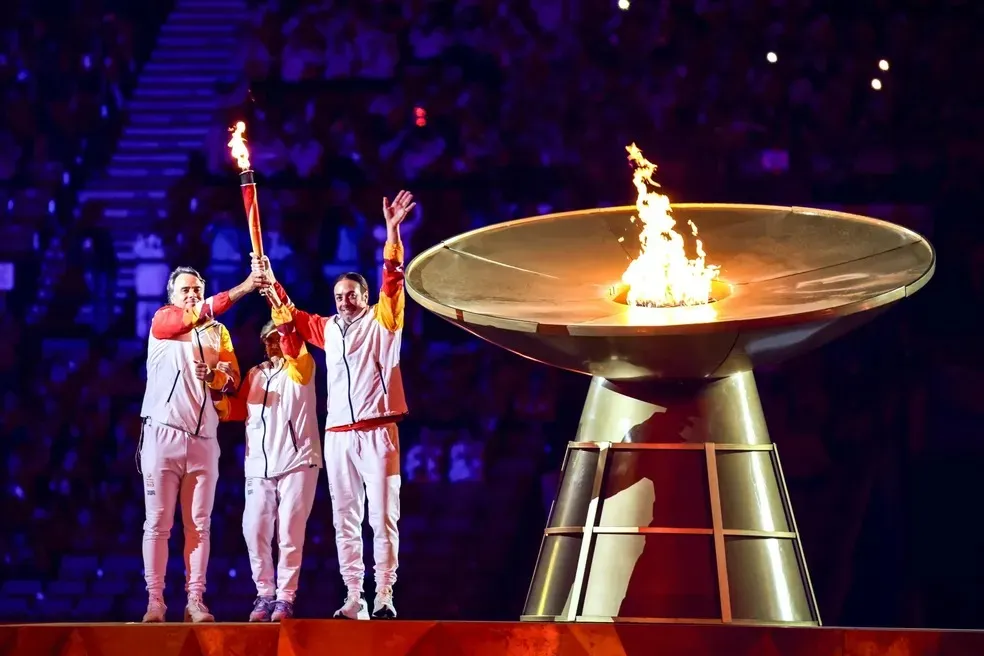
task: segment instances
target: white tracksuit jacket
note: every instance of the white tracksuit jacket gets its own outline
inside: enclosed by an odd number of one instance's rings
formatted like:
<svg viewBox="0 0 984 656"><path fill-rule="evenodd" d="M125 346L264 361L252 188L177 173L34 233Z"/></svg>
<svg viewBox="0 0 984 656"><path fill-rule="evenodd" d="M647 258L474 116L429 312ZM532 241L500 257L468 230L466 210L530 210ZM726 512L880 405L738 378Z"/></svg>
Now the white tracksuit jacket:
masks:
<svg viewBox="0 0 984 656"><path fill-rule="evenodd" d="M328 394L326 429L331 430L389 416L398 417L408 413L400 369L400 354L402 329L390 330L380 318L379 304L372 307L347 327L335 316L326 322L324 329L324 346L326 357Z"/></svg>
<svg viewBox="0 0 984 656"><path fill-rule="evenodd" d="M346 328L337 316L325 317L296 310L286 292L278 283L275 288L283 303L292 310L296 329L304 340L324 350L326 355L327 381L327 415L325 429L329 432L380 424L380 420L392 417L395 422L408 413L400 367L405 298L402 263L402 246L387 243L383 271L383 280L378 303L370 307Z"/></svg>
<svg viewBox="0 0 984 656"><path fill-rule="evenodd" d="M231 306L228 293L224 292L202 302L193 312L169 305L158 311L148 341L147 372L147 384L141 410L141 417L198 437L215 438L220 417L213 402L212 391L226 393L233 392L238 384L239 371L228 330L213 318ZM230 377L217 371L213 382L208 385L194 377L194 361L203 361L214 369L220 360L233 363L234 375Z"/></svg>
<svg viewBox="0 0 984 656"><path fill-rule="evenodd" d="M245 407L243 412L246 430L245 477L272 478L305 466L321 467L322 453L320 434L316 413L316 394L314 376L315 365L312 356L302 344L299 359L284 356L276 366L268 361L250 370L238 395Z"/></svg>

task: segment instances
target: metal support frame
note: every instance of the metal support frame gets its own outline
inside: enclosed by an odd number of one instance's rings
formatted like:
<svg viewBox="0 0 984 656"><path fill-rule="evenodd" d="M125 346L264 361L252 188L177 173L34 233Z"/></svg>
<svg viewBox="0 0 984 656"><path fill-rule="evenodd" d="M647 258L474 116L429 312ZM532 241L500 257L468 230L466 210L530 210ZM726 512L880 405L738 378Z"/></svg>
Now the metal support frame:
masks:
<svg viewBox="0 0 984 656"><path fill-rule="evenodd" d="M731 623L732 617L730 590L727 568L727 559L717 467L715 444L711 443L704 443L708 485L711 512L718 585L718 591L721 610L721 620L725 623Z"/></svg>
<svg viewBox="0 0 984 656"><path fill-rule="evenodd" d="M773 444L771 457L782 492L781 496L789 524L793 530L798 563L810 593L807 598L817 625L822 626L823 624L815 594L812 594L813 587L808 568L800 534L796 522L788 489L778 453L777 447Z"/></svg>
<svg viewBox="0 0 984 656"><path fill-rule="evenodd" d="M599 455L584 527L582 529L582 541L570 597L567 606L566 621L576 622L581 607L586 581L586 572L590 551L593 547L593 536L597 522L598 509L607 461L609 451L612 444L607 442L594 444L599 450Z"/></svg>
<svg viewBox="0 0 984 656"><path fill-rule="evenodd" d="M566 470L572 450L598 450L599 454L584 526L546 527L542 543L549 535L581 535L581 542L572 590L564 614L560 616L524 616L522 620L535 621L667 623L725 624L757 626L764 623L735 620L732 616L726 546L726 537L766 538L792 540L795 544L798 560L807 585L812 589L801 540L788 496L788 492L775 445L770 443L753 445L704 443L638 443L570 442L566 451L561 471ZM596 535L633 535L638 534L697 535L713 537L721 618L715 619L605 617L581 615L588 574L588 566ZM621 450L704 450L712 528L644 527L601 527L597 525L609 453ZM785 514L793 531L765 531L724 528L717 464L717 453L728 452L768 451L781 488ZM817 623L807 622L802 623L776 622L775 626L816 626L821 621L814 595L809 594L810 606Z"/></svg>

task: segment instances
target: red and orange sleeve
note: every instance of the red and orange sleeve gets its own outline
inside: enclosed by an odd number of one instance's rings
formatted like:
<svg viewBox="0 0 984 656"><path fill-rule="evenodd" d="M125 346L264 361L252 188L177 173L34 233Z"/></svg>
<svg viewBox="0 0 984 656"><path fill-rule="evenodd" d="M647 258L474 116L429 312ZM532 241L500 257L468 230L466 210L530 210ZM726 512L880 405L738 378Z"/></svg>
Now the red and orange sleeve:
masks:
<svg viewBox="0 0 984 656"><path fill-rule="evenodd" d="M309 313L297 308L291 301L285 290L278 281L274 286L279 298L284 307L290 310L294 327L303 340L319 348L324 348L325 330L329 318L315 314Z"/></svg>
<svg viewBox="0 0 984 656"><path fill-rule="evenodd" d="M386 329L394 332L403 328L404 323L405 301L405 284L403 267L404 253L402 242L393 242L387 241L384 247L382 278L379 301L374 308L374 318Z"/></svg>
<svg viewBox="0 0 984 656"><path fill-rule="evenodd" d="M232 301L227 291L208 298L189 309L180 308L174 305L168 305L161 308L154 315L151 325L151 334L157 339L173 339L188 332L197 325L222 314L232 306Z"/></svg>

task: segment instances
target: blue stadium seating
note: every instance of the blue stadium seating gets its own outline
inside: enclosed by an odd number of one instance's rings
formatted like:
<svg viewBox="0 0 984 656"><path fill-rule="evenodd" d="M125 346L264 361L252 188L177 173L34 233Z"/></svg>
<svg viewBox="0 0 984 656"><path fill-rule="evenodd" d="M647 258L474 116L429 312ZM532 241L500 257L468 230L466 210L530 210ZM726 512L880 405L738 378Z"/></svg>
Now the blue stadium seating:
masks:
<svg viewBox="0 0 984 656"><path fill-rule="evenodd" d="M43 602L40 602L35 605L36 611L45 621L63 621L73 614L73 609L77 602L75 599L66 597L46 597Z"/></svg>
<svg viewBox="0 0 984 656"><path fill-rule="evenodd" d="M85 581L77 580L57 580L50 583L47 587L46 594L50 597L78 597L87 593L87 586Z"/></svg>
<svg viewBox="0 0 984 656"><path fill-rule="evenodd" d="M106 578L131 578L142 577L143 567L142 557L138 555L110 555L102 559L102 569Z"/></svg>
<svg viewBox="0 0 984 656"><path fill-rule="evenodd" d="M118 579L102 579L93 582L91 590L93 595L113 597L127 594L134 591L134 586L127 581ZM144 587L139 584L138 589Z"/></svg>
<svg viewBox="0 0 984 656"><path fill-rule="evenodd" d="M5 597L22 597L33 598L42 594L42 585L40 581L32 580L7 580L0 588L0 596Z"/></svg>
<svg viewBox="0 0 984 656"><path fill-rule="evenodd" d="M87 580L94 577L95 573L99 567L98 558L94 556L82 556L66 555L61 560L59 574L59 580Z"/></svg>
<svg viewBox="0 0 984 656"><path fill-rule="evenodd" d="M0 596L0 620L7 621L19 621L27 619L30 613L28 599L21 597L14 597Z"/></svg>
<svg viewBox="0 0 984 656"><path fill-rule="evenodd" d="M76 605L73 614L72 612L73 619L84 621L99 621L111 615L115 600L109 597L103 597L91 596L79 600Z"/></svg>

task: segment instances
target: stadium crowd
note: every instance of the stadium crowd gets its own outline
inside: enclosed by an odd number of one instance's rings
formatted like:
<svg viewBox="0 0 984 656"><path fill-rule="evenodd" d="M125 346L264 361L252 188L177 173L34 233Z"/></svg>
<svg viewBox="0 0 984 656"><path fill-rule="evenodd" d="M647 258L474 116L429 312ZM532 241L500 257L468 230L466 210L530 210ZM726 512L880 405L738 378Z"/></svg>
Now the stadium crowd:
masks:
<svg viewBox="0 0 984 656"><path fill-rule="evenodd" d="M984 62L972 26L981 9L971 2L864 2L831 14L809 2L726 1L599 3L582 0L414 2L251 2L241 53L243 78L221 89L228 96L215 130L169 195L167 224L154 227L168 263L200 266L214 291L244 273L249 249L223 128L245 115L260 185L267 250L291 295L327 313L333 276L350 269L377 275L381 251L377 196L404 187L414 189L420 211L404 233L408 259L442 238L490 223L557 210L624 204L634 200L623 147L635 141L659 167L658 178L673 201L716 200L847 207L909 225L929 236L945 258L927 291L858 333L758 378L771 432L780 446L825 621L838 624L984 626L977 561L984 537L959 513L979 467L980 376L976 301L984 291L984 241L970 212L981 193L980 85L966 84ZM532 563L564 443L573 435L587 380L540 367L478 342L411 306L403 359L412 413L404 437L408 577L399 590L407 617L515 618L530 569L519 567L497 601L455 590L433 599L412 584L417 563L445 550L460 554L489 536L446 522L453 513L470 520L484 497L512 488L525 511L494 516L511 531L488 561ZM48 582L64 579L66 554L139 555L141 500L134 462L144 353L130 313L99 337L74 324L70 312L32 328L15 312L4 312L0 362L17 376L3 376L2 448L11 529L0 534L1 578L43 582L25 605L11 602L7 615L45 609ZM23 9L0 61L0 80L8 110L0 121L0 172L9 193L45 185L42 164L69 170L82 152L111 153L117 118L140 67L140 51L163 17L111 14L98 2L88 2L78 25ZM243 578L241 436L227 426L213 533L214 568L232 596ZM67 257L52 306L77 308L86 299L85 271L106 258L90 257L99 220L60 202L56 226L32 225L38 237L31 249L61 248ZM305 586L333 576L327 489L321 489L312 516L299 614L322 615L338 599L305 599ZM238 305L230 325L241 363L259 361L263 304ZM134 619L125 599L139 595L139 582L128 579L97 618ZM930 527L948 522L971 533L942 543ZM441 506L449 485L476 505ZM4 301L12 308L25 287L35 293L40 285L29 279ZM246 592L229 602L228 618L250 603ZM91 35L91 41L61 39L68 33Z"/></svg>

